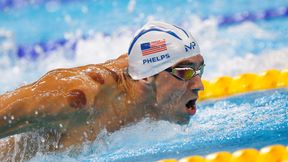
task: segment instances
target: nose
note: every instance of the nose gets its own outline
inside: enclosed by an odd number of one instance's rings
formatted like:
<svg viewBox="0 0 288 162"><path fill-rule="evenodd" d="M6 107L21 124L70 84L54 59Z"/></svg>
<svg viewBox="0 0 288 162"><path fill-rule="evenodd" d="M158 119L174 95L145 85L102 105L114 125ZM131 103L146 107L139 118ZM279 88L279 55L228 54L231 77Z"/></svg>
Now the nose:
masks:
<svg viewBox="0 0 288 162"><path fill-rule="evenodd" d="M204 87L200 76L198 75L194 77L189 81L188 87L189 89L196 93L201 90L204 90Z"/></svg>

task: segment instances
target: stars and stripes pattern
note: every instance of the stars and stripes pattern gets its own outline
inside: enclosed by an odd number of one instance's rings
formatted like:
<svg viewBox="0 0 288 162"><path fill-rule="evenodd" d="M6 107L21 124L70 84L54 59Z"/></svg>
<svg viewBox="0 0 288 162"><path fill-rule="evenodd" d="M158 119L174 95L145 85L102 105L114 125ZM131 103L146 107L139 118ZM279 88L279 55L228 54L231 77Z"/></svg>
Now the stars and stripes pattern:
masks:
<svg viewBox="0 0 288 162"><path fill-rule="evenodd" d="M159 40L151 42L146 43L142 43L141 46L142 56L144 56L157 53L160 52L166 51L167 49L166 42L164 38L163 40Z"/></svg>

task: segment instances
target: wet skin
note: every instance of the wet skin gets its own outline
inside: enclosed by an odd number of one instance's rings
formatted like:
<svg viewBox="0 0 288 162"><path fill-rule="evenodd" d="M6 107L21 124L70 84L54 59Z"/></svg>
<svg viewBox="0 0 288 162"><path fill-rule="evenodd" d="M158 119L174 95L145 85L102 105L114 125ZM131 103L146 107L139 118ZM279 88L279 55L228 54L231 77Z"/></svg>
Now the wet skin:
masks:
<svg viewBox="0 0 288 162"><path fill-rule="evenodd" d="M136 81L131 79L126 72L128 64L127 59L127 53L114 60L102 64L90 65L67 69L57 69L49 72L37 81L33 83L4 94L0 96L0 138L4 138L8 136L20 133L35 131L40 129L55 130L60 137L57 146L51 146L46 151L62 150L73 145L79 145L86 141L94 141L100 130L105 129L110 132L117 130L130 123L136 122L146 117L157 120L166 120L183 124L189 122L189 115L187 112L187 102L197 99L199 90L203 90L201 79L198 75L187 81L183 81L176 78L168 72L164 71L154 76ZM180 61L174 66L192 66L197 70L204 62L203 58L200 54ZM6 142L6 147L1 147L0 152L9 152L8 148L15 147L9 138ZM55 135L47 131L48 134Z"/></svg>

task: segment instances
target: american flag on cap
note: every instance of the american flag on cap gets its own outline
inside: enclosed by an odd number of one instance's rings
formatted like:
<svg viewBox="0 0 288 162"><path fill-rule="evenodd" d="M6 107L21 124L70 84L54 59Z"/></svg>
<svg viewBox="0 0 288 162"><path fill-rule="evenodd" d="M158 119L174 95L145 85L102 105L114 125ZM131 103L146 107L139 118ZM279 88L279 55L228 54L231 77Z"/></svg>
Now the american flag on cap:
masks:
<svg viewBox="0 0 288 162"><path fill-rule="evenodd" d="M144 43L141 44L141 48L142 56L144 56L157 53L160 52L166 51L167 49L166 42L164 38L163 40L159 40L150 42Z"/></svg>

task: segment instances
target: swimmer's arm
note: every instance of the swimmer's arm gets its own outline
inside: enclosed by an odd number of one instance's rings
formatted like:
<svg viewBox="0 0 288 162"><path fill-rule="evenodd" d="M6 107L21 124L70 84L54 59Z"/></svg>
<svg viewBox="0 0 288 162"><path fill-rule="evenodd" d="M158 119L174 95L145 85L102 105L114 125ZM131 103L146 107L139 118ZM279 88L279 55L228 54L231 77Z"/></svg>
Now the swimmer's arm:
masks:
<svg viewBox="0 0 288 162"><path fill-rule="evenodd" d="M17 136L10 136L0 140L0 161L28 161L32 157L39 151L43 152L52 151L60 151L73 146L73 150L77 151L77 150L81 148L83 143L89 141L93 141L98 134L100 129L95 127L97 121L90 120L90 124L78 126L73 127L62 133L51 130L51 131L48 130L42 133L36 132L38 133L30 133L24 134ZM39 139L41 139L41 143L39 143Z"/></svg>
<svg viewBox="0 0 288 162"><path fill-rule="evenodd" d="M87 74L79 75L79 71L73 70L62 70L55 70L48 73L35 83L19 88L12 92L7 93L0 96L0 138L2 138L15 134L33 130L45 127L49 127L53 128L57 127L61 129L65 124L71 120L80 120L76 122L84 122L90 110L85 108L93 108L94 100L99 88L99 84L94 81ZM75 119L75 116L80 118Z"/></svg>
<svg viewBox="0 0 288 162"><path fill-rule="evenodd" d="M36 154L38 150L39 144L35 138L32 134L27 134L29 135L15 137L17 136L11 136L0 140L0 161L27 161Z"/></svg>

